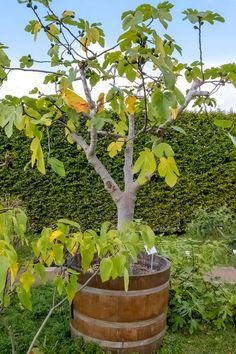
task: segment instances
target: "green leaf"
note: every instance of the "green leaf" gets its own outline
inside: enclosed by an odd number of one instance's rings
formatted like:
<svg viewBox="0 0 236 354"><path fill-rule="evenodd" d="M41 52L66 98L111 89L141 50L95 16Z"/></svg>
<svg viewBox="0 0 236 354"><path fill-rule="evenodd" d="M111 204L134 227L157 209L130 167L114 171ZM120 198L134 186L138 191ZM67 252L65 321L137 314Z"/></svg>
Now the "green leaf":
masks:
<svg viewBox="0 0 236 354"><path fill-rule="evenodd" d="M0 48L0 66L4 66L9 67L10 65L10 60L2 48Z"/></svg>
<svg viewBox="0 0 236 354"><path fill-rule="evenodd" d="M31 294L24 289L25 288L20 287L20 289L19 287L17 291L18 297L19 299L21 304L27 309L31 311L32 309Z"/></svg>
<svg viewBox="0 0 236 354"><path fill-rule="evenodd" d="M134 14L130 13L124 18L122 23L122 27L124 31L128 30L129 28L134 26L142 22L143 20L143 16L142 12L136 10Z"/></svg>
<svg viewBox="0 0 236 354"><path fill-rule="evenodd" d="M95 253L93 249L82 249L81 247L80 251L82 259L82 261L81 263L83 271L86 272L89 268L91 265L91 263L94 257L94 253Z"/></svg>
<svg viewBox="0 0 236 354"><path fill-rule="evenodd" d="M100 233L100 238L105 239L106 239L107 233L109 230L112 224L110 223L112 222L104 222L103 224L102 222Z"/></svg>
<svg viewBox="0 0 236 354"><path fill-rule="evenodd" d="M128 65L126 68L126 75L127 79L131 82L134 82L136 78L137 74L136 72L131 65Z"/></svg>
<svg viewBox="0 0 236 354"><path fill-rule="evenodd" d="M49 159L48 157L48 162L55 173L56 172L59 176L64 177L65 177L66 174L65 171L63 162L62 162L56 158L52 157L50 157Z"/></svg>
<svg viewBox="0 0 236 354"><path fill-rule="evenodd" d="M112 258L103 258L100 264L100 274L102 282L108 281L111 276L113 268L113 263L111 259Z"/></svg>
<svg viewBox="0 0 236 354"><path fill-rule="evenodd" d="M61 295L62 295L63 292L65 288L65 283L64 279L60 276L56 276L54 279L54 283L57 289L58 294Z"/></svg>
<svg viewBox="0 0 236 354"><path fill-rule="evenodd" d="M181 91L176 87L174 88L174 92L176 96L176 98L179 104L182 106L185 104L185 98Z"/></svg>
<svg viewBox="0 0 236 354"><path fill-rule="evenodd" d="M164 58L166 54L165 51L163 41L160 36L159 36L154 32L153 37L154 39L154 43L156 48L156 52L159 53L162 58ZM159 61L158 62L159 64Z"/></svg>
<svg viewBox="0 0 236 354"><path fill-rule="evenodd" d="M176 131L185 135L187 135L186 131L182 128L178 126L174 125L172 125L171 128Z"/></svg>
<svg viewBox="0 0 236 354"><path fill-rule="evenodd" d="M27 271L23 273L22 273L20 277L20 282L22 286L27 293L29 293L31 288L35 281L35 278L33 274Z"/></svg>
<svg viewBox="0 0 236 354"><path fill-rule="evenodd" d="M53 249L55 260L55 264L59 266L63 264L64 262L64 255L63 251L64 247L62 244L55 244L53 245Z"/></svg>
<svg viewBox="0 0 236 354"><path fill-rule="evenodd" d="M20 59L20 68L22 69L26 67L29 68L33 66L33 61L31 57L29 56L22 56Z"/></svg>
<svg viewBox="0 0 236 354"><path fill-rule="evenodd" d="M78 280L78 276L74 274L73 273L70 277L69 282L66 286L65 288L67 295L67 299L68 297L69 304L71 304L77 291Z"/></svg>
<svg viewBox="0 0 236 354"><path fill-rule="evenodd" d="M30 148L31 152L32 150L31 162L31 166L33 167L35 163L36 160L37 162L36 164L38 169L42 174L44 174L47 172L45 170L44 157L40 142L40 138L36 137L32 140Z"/></svg>
<svg viewBox="0 0 236 354"><path fill-rule="evenodd" d="M229 120L223 119L215 119L214 122L215 125L222 128L230 128L232 126L233 122Z"/></svg>
<svg viewBox="0 0 236 354"><path fill-rule="evenodd" d="M128 291L129 283L129 274L127 268L125 268L124 271L124 288L126 292Z"/></svg>
<svg viewBox="0 0 236 354"><path fill-rule="evenodd" d="M42 283L45 284L46 280L46 273L44 265L40 263L38 263L34 265L34 269L37 274L38 274L40 278Z"/></svg>
<svg viewBox="0 0 236 354"><path fill-rule="evenodd" d="M155 145L155 147L153 149L154 154L158 157L159 157L159 158L164 156L168 157L170 156L174 156L174 152L170 145L166 143L161 143L157 145Z"/></svg>
<svg viewBox="0 0 236 354"><path fill-rule="evenodd" d="M154 246L155 240L155 235L152 229L147 225L140 225L139 228L143 240L145 245L150 249Z"/></svg>
<svg viewBox="0 0 236 354"><path fill-rule="evenodd" d="M164 82L166 87L170 90L173 90L175 86L176 78L175 74L169 67L164 60L159 60L159 67L163 75Z"/></svg>
<svg viewBox="0 0 236 354"><path fill-rule="evenodd" d="M78 228L79 230L81 229L80 224L74 221L69 220L65 218L61 218L63 219L59 219L58 222L58 223L62 223L68 225Z"/></svg>
<svg viewBox="0 0 236 354"><path fill-rule="evenodd" d="M207 22L211 24L214 24L215 21L223 22L225 21L223 17L217 13L215 13L209 10L203 12L203 11L198 12L200 11L193 9L189 8L182 13L186 15L183 20L189 20L191 24L199 23L199 18L201 22Z"/></svg>
<svg viewBox="0 0 236 354"><path fill-rule="evenodd" d="M44 5L46 7L48 7L49 6L49 2L53 1L51 0L35 0L35 1L40 3Z"/></svg>
<svg viewBox="0 0 236 354"><path fill-rule="evenodd" d="M133 168L133 172L134 174L139 173L139 175L137 181L140 185L145 184L154 172L155 172L156 168L156 161L153 153L149 148L145 148L144 151L140 152L139 157L136 161Z"/></svg>
<svg viewBox="0 0 236 354"><path fill-rule="evenodd" d="M138 255L137 251L132 243L128 243L128 241L125 246L126 246L127 250L128 250L129 256L131 256L134 262L138 261L137 260Z"/></svg>
<svg viewBox="0 0 236 354"><path fill-rule="evenodd" d="M114 257L113 256L112 261L113 265L111 274L112 278L112 279L116 279L117 277L122 275L124 271L124 268L126 263L126 259L125 255L119 255Z"/></svg>
<svg viewBox="0 0 236 354"><path fill-rule="evenodd" d="M9 266L10 266L9 261L7 257L1 255L0 258L0 295L3 292L5 285L7 273Z"/></svg>
<svg viewBox="0 0 236 354"><path fill-rule="evenodd" d="M151 105L151 111L154 116L159 117L164 121L168 119L170 114L169 103L168 99L160 89L159 88L155 90L152 96Z"/></svg>
<svg viewBox="0 0 236 354"><path fill-rule="evenodd" d="M235 147L236 147L236 137L232 136L229 132L228 135L232 142Z"/></svg>
<svg viewBox="0 0 236 354"><path fill-rule="evenodd" d="M3 297L3 306L5 307L9 307L11 300L10 294L6 293L5 293Z"/></svg>

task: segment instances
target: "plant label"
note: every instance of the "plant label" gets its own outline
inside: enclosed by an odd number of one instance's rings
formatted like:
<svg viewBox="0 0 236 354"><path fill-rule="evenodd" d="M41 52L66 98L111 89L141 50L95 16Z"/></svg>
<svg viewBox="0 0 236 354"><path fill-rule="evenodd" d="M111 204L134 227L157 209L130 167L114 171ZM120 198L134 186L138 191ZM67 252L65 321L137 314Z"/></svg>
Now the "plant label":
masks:
<svg viewBox="0 0 236 354"><path fill-rule="evenodd" d="M145 245L145 249L148 255L151 255L157 253L157 250L154 245L151 249L147 249L149 248Z"/></svg>
<svg viewBox="0 0 236 354"><path fill-rule="evenodd" d="M236 254L236 249L234 249L233 252L233 254Z"/></svg>

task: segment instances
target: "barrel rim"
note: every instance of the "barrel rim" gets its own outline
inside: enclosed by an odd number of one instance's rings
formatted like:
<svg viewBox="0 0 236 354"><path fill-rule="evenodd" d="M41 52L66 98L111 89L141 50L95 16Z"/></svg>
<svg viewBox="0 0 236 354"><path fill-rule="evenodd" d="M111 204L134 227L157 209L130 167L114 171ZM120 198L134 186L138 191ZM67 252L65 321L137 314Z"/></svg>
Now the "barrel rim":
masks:
<svg viewBox="0 0 236 354"><path fill-rule="evenodd" d="M149 277L154 276L159 274L164 273L169 270L170 270L171 264L171 263L166 257L159 255L155 254L154 257L154 264L158 264L155 261L156 258L165 262L165 264L160 267L162 268L158 269L153 269L152 272L143 273L131 274L129 275L129 279L133 279L141 277ZM84 273L81 268L73 267L76 270L80 272L80 275L91 277L92 273L88 272L86 272ZM122 275L121 277L117 277L119 278L123 278ZM99 273L96 275L100 276ZM139 259L142 260L142 258Z"/></svg>

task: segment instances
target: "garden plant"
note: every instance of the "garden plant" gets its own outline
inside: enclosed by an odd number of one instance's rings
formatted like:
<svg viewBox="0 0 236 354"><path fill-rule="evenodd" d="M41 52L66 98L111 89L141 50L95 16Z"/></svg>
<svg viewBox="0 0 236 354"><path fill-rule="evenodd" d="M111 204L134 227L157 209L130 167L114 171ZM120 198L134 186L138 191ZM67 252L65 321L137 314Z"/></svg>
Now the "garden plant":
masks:
<svg viewBox="0 0 236 354"><path fill-rule="evenodd" d="M46 36L49 43L47 60L27 54L20 58L19 67L13 67L7 55L7 47L2 43L0 50L0 80L3 85L10 74L16 70L45 73L44 84L52 86L55 91L47 95L36 87L27 95L21 97L7 96L0 101L0 124L9 139L16 129L21 130L30 142L31 159L29 164L43 174L50 168L62 177L66 178L65 166L55 151L51 150L51 128L56 125L64 130L66 140L87 157L88 164L92 166L100 177L117 209L117 228L107 222L102 224L99 235L94 230L82 230L77 222L60 218L55 228L44 228L40 236L32 245L34 256L20 275L13 237L20 235L22 242L28 242L24 237L26 229L26 216L20 209L6 210L2 206L0 242L0 286L1 302L4 307L9 305L11 293L16 286L20 302L27 308L31 310L31 288L36 280L37 273L44 282L45 276L45 266L55 265L61 267L61 274L54 279L59 294L65 292L68 297L53 305L29 348L30 353L38 336L53 311L67 299L71 304L77 289L77 272L70 268L65 276L63 266L68 255L80 254L82 270L87 272L95 255L100 259L100 268L91 274L92 279L99 270L102 282L124 275L124 288L128 291L130 260L135 261L146 246L150 250L155 242L155 234L148 225L133 222L135 205L138 191L157 173L171 189L180 175L172 148L163 138L163 133L170 128L183 133L182 129L177 125L179 117L192 101L199 107L214 106L215 100L212 95L222 86L229 84L236 85L236 63L229 63L213 68L205 68L203 61L202 36L203 25L225 21L218 13L188 9L184 12L184 19L189 21L198 33L199 58L191 64L181 62L177 59L182 53L182 48L165 32L168 28L168 23L172 21L171 10L173 5L167 0L155 6L144 4L122 14L122 32L114 46L107 48L104 33L100 23L90 23L84 19L77 19L74 11L66 10L61 14L55 14L52 0L17 0L33 13L34 17L24 29L33 35L35 41L40 41L40 36ZM119 184L97 154L97 148L104 135L109 141L106 152L112 160L119 154L123 154L123 182ZM218 119L215 124L226 129L231 140L236 146L232 121ZM186 78L189 88L185 95L178 87L178 80L182 75ZM143 140L143 149L135 152L135 142ZM47 140L47 149L42 149L42 140ZM49 68L40 68L41 64L47 64Z"/></svg>

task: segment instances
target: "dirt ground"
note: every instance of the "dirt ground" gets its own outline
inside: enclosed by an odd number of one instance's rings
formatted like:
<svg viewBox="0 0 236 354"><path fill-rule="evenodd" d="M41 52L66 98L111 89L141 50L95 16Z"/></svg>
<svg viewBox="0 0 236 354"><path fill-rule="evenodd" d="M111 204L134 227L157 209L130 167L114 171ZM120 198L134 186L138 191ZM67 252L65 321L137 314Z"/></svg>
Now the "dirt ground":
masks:
<svg viewBox="0 0 236 354"><path fill-rule="evenodd" d="M214 267L211 272L206 274L207 279L208 278L211 277L218 278L223 281L226 282L232 283L236 283L236 269L232 267Z"/></svg>

